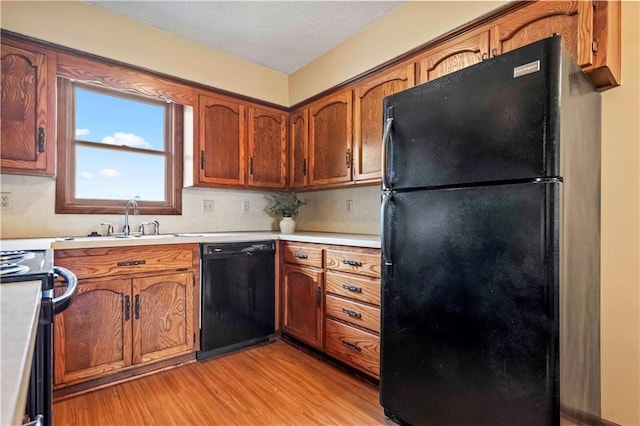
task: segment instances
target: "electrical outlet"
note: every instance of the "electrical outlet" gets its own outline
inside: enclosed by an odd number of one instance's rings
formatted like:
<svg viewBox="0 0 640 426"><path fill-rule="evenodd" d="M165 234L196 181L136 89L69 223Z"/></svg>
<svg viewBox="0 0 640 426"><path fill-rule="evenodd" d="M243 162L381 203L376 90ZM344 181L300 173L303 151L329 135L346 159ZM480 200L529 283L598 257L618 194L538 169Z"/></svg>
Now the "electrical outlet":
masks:
<svg viewBox="0 0 640 426"><path fill-rule="evenodd" d="M8 210L12 209L12 204L13 206L12 199L12 193L10 192L3 192L1 193L0 194L0 209L3 210Z"/></svg>
<svg viewBox="0 0 640 426"><path fill-rule="evenodd" d="M212 200L202 200L202 203L201 208L202 212L208 214L212 214L214 211L214 201Z"/></svg>
<svg viewBox="0 0 640 426"><path fill-rule="evenodd" d="M248 201L243 201L242 204L242 213L248 213L250 209L250 202Z"/></svg>
<svg viewBox="0 0 640 426"><path fill-rule="evenodd" d="M347 214L348 213L352 213L353 211L353 200L347 200L346 207Z"/></svg>

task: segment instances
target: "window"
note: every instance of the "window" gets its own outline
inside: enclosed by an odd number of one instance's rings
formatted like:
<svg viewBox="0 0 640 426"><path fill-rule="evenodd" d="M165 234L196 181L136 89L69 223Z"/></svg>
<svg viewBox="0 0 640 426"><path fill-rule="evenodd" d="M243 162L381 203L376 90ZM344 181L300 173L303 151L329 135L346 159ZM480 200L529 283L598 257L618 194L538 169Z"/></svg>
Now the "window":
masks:
<svg viewBox="0 0 640 426"><path fill-rule="evenodd" d="M60 78L59 83L58 170L56 208L56 213L123 213L126 200L137 199L142 214L181 214L182 166L181 162L182 132L182 108L178 105L147 97L103 87L74 82Z"/></svg>

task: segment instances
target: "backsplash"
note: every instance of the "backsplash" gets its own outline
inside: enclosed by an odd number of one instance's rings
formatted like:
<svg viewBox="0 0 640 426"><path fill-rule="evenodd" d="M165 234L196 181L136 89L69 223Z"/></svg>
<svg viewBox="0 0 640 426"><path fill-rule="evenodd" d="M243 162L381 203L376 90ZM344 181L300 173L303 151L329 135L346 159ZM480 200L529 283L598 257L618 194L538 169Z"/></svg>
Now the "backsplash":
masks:
<svg viewBox="0 0 640 426"><path fill-rule="evenodd" d="M99 222L110 222L118 233L123 225L124 204L122 215L106 215L55 214L55 180L48 178L12 175L0 175L1 191L11 193L11 208L0 211L0 239L72 236L83 236L95 231L103 234L107 228ZM131 229L136 231L141 223L156 220L160 221L160 233L244 231L277 230L279 221L265 211L271 202L270 192L198 188L191 187L183 189L183 214L179 216L161 215L148 215L130 216ZM380 192L379 187L354 188L301 193L299 197L311 200L309 205L301 207L297 222L297 230L379 234L379 212ZM205 214L202 210L203 200L213 201L213 212ZM352 200L352 212L347 212L347 200ZM243 205L248 201L248 211L243 212Z"/></svg>

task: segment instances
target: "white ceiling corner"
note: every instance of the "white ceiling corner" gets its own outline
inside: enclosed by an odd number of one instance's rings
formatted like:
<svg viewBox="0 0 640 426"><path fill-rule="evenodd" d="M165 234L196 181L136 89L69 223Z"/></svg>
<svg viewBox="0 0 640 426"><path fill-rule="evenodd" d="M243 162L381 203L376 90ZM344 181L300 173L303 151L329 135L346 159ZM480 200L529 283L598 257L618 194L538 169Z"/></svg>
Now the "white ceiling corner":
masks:
<svg viewBox="0 0 640 426"><path fill-rule="evenodd" d="M85 1L90 4L177 35L199 42L210 47L267 67L289 74L320 56L355 34L371 23L403 3L403 1L201 1L168 1L148 0L144 1Z"/></svg>

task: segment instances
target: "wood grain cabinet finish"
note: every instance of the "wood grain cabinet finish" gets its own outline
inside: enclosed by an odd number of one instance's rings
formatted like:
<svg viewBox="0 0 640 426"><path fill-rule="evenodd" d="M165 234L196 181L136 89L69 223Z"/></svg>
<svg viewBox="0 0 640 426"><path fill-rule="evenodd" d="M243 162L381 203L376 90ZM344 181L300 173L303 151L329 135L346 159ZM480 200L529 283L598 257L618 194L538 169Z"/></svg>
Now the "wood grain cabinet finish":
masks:
<svg viewBox="0 0 640 426"><path fill-rule="evenodd" d="M254 187L279 188L285 188L287 184L286 176L287 154L287 116L284 112L251 107L247 110L249 111L248 148L249 154L248 177L248 185Z"/></svg>
<svg viewBox="0 0 640 426"><path fill-rule="evenodd" d="M418 57L417 60L419 72L419 82L423 83L475 64L489 57L489 46L490 34L489 30L482 29L482 30L463 35L450 40L430 50L425 54Z"/></svg>
<svg viewBox="0 0 640 426"><path fill-rule="evenodd" d="M377 278L380 278L381 265L380 252L376 249L351 249L347 248L343 249L335 248L325 250L325 265L327 269Z"/></svg>
<svg viewBox="0 0 640 426"><path fill-rule="evenodd" d="M54 385L58 389L111 375L129 369L133 375L136 368L191 353L194 349L194 305L198 252L197 246L185 244L176 246L120 247L61 250L55 252L55 263L78 273L78 293L69 308L55 318L54 355L55 364Z"/></svg>
<svg viewBox="0 0 640 426"><path fill-rule="evenodd" d="M323 345L323 273L321 269L283 264L282 269L282 294L283 300L282 305L283 309L282 316L282 331L295 337L311 346L322 349Z"/></svg>
<svg viewBox="0 0 640 426"><path fill-rule="evenodd" d="M380 306L380 279L373 278L351 274L338 273L333 271L327 271L325 278L325 289L327 293L330 293L357 301L366 303L377 306Z"/></svg>
<svg viewBox="0 0 640 426"><path fill-rule="evenodd" d="M128 367L132 362L132 321L130 310L132 297L130 280L109 279L107 280L80 280L77 293L69 308L55 318L54 325L54 381L56 385L67 384L83 381ZM61 292L65 289L55 290Z"/></svg>
<svg viewBox="0 0 640 426"><path fill-rule="evenodd" d="M309 123L308 116L309 110L306 108L294 111L290 114L289 135L290 139L289 156L289 188L306 188L309 183L309 172L308 168L309 164L309 143L308 145L309 133L308 125Z"/></svg>
<svg viewBox="0 0 640 426"><path fill-rule="evenodd" d="M353 117L354 123L354 181L360 181L381 178L381 144L383 129L383 111L382 104L385 97L414 86L415 82L415 69L414 64L410 63L395 68L357 84L354 88L354 113Z"/></svg>
<svg viewBox="0 0 640 426"><path fill-rule="evenodd" d="M310 133L309 140L310 160L309 164L310 176L310 185L315 187L339 183L350 182L352 178L352 90L344 90L314 102L309 108L309 127Z"/></svg>
<svg viewBox="0 0 640 426"><path fill-rule="evenodd" d="M225 185L244 185L246 174L245 170L246 116L245 106L239 102L207 95L200 94L198 109L198 123L197 154L194 159L197 164L195 168L198 172L198 182L202 184Z"/></svg>
<svg viewBox="0 0 640 426"><path fill-rule="evenodd" d="M56 54L34 46L10 40L4 39L0 45L1 55L1 114L0 118L1 138L0 166L3 173L51 176L55 175L55 90Z"/></svg>
<svg viewBox="0 0 640 426"><path fill-rule="evenodd" d="M380 369L380 338L376 335L361 330L328 318L326 321L326 352L336 358L377 378L379 377Z"/></svg>

